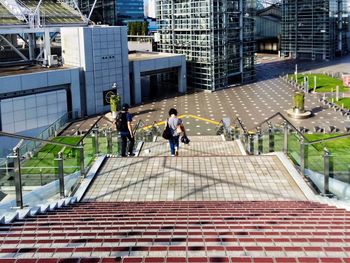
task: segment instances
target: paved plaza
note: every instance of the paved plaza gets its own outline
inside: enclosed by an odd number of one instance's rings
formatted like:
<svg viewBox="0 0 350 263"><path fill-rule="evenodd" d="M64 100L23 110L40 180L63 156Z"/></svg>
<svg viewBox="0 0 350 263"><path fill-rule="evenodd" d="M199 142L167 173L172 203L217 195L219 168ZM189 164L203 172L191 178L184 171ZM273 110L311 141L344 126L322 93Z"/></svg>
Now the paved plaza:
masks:
<svg viewBox="0 0 350 263"><path fill-rule="evenodd" d="M164 121L167 117L168 110L172 107L178 108L179 114L190 114L215 121L219 121L226 116L232 119L239 116L249 129L253 128L261 122L275 113L280 112L286 116L286 111L292 107L292 96L294 88L277 77L280 74L294 71L295 62L291 60L284 60L280 59L275 56L270 55L265 58L261 57L258 59L257 74L258 79L256 83L233 87L218 91L212 93L200 90L196 90L183 95L179 94L171 96L140 105L130 109L137 121L141 119L148 124L155 122ZM305 120L290 120L297 127L302 126L312 130L316 125L325 128L331 125L335 126L343 131L345 127L350 126L350 120L331 109L326 109L318 100L320 95L306 94L306 108L312 111L315 115L311 119ZM300 63L299 68L300 72L308 70L318 71L341 72L350 72L350 57L348 56L339 61L328 63ZM201 133L197 131L191 135L198 135ZM194 120L189 120L192 124Z"/></svg>

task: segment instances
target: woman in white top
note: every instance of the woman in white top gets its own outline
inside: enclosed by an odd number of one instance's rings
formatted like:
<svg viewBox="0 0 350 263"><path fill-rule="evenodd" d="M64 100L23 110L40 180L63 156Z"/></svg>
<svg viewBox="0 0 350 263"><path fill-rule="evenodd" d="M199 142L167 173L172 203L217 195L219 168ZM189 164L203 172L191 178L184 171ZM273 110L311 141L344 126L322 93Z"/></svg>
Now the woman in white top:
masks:
<svg viewBox="0 0 350 263"><path fill-rule="evenodd" d="M171 156L178 156L179 143L179 139L180 135L183 131L183 134L185 131L182 120L177 117L177 110L173 108L172 107L169 111L169 118L167 119L167 123L171 132L172 136L169 140L170 149L171 153Z"/></svg>

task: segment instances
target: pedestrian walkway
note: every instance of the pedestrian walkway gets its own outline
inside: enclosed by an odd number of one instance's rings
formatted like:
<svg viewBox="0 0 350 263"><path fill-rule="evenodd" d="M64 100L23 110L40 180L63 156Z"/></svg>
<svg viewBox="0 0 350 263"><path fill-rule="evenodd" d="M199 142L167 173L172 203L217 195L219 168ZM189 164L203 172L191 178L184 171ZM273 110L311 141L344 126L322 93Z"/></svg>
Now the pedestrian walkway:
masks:
<svg viewBox="0 0 350 263"><path fill-rule="evenodd" d="M183 157L184 156L223 156L238 155L242 155L237 141L223 141L222 136L191 136L190 139L191 141L189 145L180 144L179 155ZM142 150L140 153L140 157L159 156L170 156L170 150L168 142L162 138L158 137L156 142L147 142L143 144Z"/></svg>
<svg viewBox="0 0 350 263"><path fill-rule="evenodd" d="M85 195L85 201L199 201L232 200L238 201L253 200L306 200L305 196L278 158L274 156L242 156L235 142L216 141L219 137L206 136L202 137L197 136L189 146L180 147L180 157L174 157L169 156L168 142L162 141L145 144L141 151L141 156L132 158L108 158L91 187Z"/></svg>

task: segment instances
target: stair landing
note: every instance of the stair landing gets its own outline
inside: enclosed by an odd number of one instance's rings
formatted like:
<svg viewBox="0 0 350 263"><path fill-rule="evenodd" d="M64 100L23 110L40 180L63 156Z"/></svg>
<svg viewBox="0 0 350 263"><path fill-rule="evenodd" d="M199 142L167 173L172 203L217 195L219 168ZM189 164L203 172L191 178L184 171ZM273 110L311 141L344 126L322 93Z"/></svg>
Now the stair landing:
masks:
<svg viewBox="0 0 350 263"><path fill-rule="evenodd" d="M233 200L237 201L256 200L308 200L278 158L274 156L225 156L161 157L153 157L115 158L108 158L93 184L85 195L85 201L196 201Z"/></svg>
<svg viewBox="0 0 350 263"><path fill-rule="evenodd" d="M180 143L179 156L218 156L243 155L236 141L223 141L220 136L213 136L201 137L195 136L190 138L191 142L187 145ZM140 153L140 156L170 156L170 149L168 141L162 140L154 142L145 142Z"/></svg>

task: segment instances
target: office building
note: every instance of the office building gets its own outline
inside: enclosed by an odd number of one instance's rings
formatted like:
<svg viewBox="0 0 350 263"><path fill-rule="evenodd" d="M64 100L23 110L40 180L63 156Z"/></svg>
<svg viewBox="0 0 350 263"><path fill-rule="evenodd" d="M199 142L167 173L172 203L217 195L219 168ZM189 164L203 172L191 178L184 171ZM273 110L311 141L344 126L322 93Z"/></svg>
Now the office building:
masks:
<svg viewBox="0 0 350 263"><path fill-rule="evenodd" d="M294 58L317 60L330 60L336 57L347 53L348 48L346 36L348 25L347 0L321 0L316 3L312 0L284 0L282 7L283 18L282 21L282 54L285 56L290 56Z"/></svg>
<svg viewBox="0 0 350 263"><path fill-rule="evenodd" d="M255 1L245 0L225 0L215 1L211 0L207 1L183 0L178 1L170 0L157 0L157 17L160 29L159 51L171 53L185 54L187 63L188 85L196 88L200 88L208 90L215 90L227 87L232 84L248 82L254 80L255 75L254 62L254 21L253 17L255 8Z"/></svg>
<svg viewBox="0 0 350 263"><path fill-rule="evenodd" d="M144 5L143 0L98 0L91 15L91 20L96 23L111 25L126 25L132 21L144 21ZM94 0L80 0L79 4L81 10L85 15L89 14L94 4Z"/></svg>

